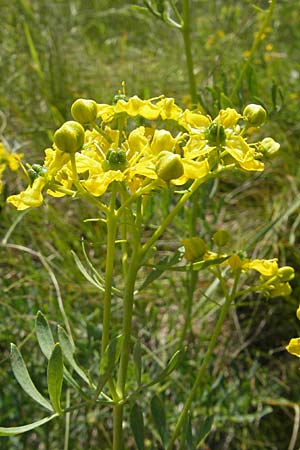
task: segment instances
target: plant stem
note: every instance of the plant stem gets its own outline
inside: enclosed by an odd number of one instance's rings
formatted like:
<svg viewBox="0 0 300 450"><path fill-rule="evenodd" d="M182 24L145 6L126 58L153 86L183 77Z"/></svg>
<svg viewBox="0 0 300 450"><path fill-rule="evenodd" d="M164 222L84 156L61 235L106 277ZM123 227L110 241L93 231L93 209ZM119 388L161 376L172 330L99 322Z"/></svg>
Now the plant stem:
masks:
<svg viewBox="0 0 300 450"><path fill-rule="evenodd" d="M102 335L101 350L103 355L109 342L109 332L111 309L112 286L113 276L113 272L115 249L115 245L117 226L117 222L115 209L116 193L116 186L113 182L112 188L109 211L107 215L107 244L106 261L105 284L104 303L104 307L102 329Z"/></svg>
<svg viewBox="0 0 300 450"><path fill-rule="evenodd" d="M166 450L172 450L177 437L189 411L192 402L197 392L199 386L205 373L208 364L220 333L224 322L226 318L230 308L232 302L235 297L239 275L237 272L231 294L229 294L224 282L222 283L222 287L226 288L225 295L225 302L222 307L208 347L205 355L199 370L195 381L188 397L185 403L177 422L172 436L168 446Z"/></svg>
<svg viewBox="0 0 300 450"><path fill-rule="evenodd" d="M182 195L182 196L178 202L162 223L148 240L142 247L142 252L144 256L147 252L163 233L170 224L179 211L184 205L189 198L193 195L200 185L209 179L213 174L208 174L207 176L201 179L194 181L186 193Z"/></svg>
<svg viewBox="0 0 300 450"><path fill-rule="evenodd" d="M179 348L183 346L186 336L191 324L191 318L194 295L195 290L198 278L198 271L194 271L191 267L191 271L187 272L186 278L187 290L187 298L185 306L185 320L183 328L180 338ZM189 235L191 238L197 235L197 230L198 207L199 201L199 190L197 190L193 196L191 200L192 205L191 212L189 227Z"/></svg>
<svg viewBox="0 0 300 450"><path fill-rule="evenodd" d="M131 260L128 268L125 285L123 308L122 344L120 362L117 379L116 390L119 399L119 403L114 406L114 427L113 450L123 450L123 403L125 396L127 373L130 351L134 297L135 284L138 271L141 265L140 239L142 222L141 207L141 198L137 198L137 208L136 219L134 224L133 239L133 250L131 256Z"/></svg>
<svg viewBox="0 0 300 450"><path fill-rule="evenodd" d="M190 0L183 0L183 24L181 28L182 33L184 42L185 53L186 57L186 63L188 72L189 84L191 99L193 106L197 105L198 101L197 95L196 78L195 80L194 66L191 48L190 25Z"/></svg>

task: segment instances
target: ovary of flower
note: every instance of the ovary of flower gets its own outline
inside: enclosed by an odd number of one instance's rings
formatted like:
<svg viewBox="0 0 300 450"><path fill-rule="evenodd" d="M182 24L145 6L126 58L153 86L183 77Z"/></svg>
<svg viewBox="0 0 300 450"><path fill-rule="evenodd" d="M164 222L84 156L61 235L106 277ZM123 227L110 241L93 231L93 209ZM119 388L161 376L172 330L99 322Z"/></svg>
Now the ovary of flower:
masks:
<svg viewBox="0 0 300 450"><path fill-rule="evenodd" d="M300 357L300 338L292 338L289 343L286 347L286 349L289 353L298 357Z"/></svg>
<svg viewBox="0 0 300 450"><path fill-rule="evenodd" d="M106 192L110 184L114 181L125 181L128 185L132 185L133 179L136 177L140 179L140 183L134 183L134 185L141 184L144 178L155 180L157 176L154 169L154 165L152 162L150 157L144 157L142 153L134 153L132 157L128 161L128 166L123 170L105 170L103 167L104 158L100 161L100 156L97 157L97 160L90 157L86 154L89 150L85 150L84 153L76 153L76 166L79 174L88 171L89 173L87 180L82 181L82 185L94 196L101 196Z"/></svg>
<svg viewBox="0 0 300 450"><path fill-rule="evenodd" d="M42 191L46 184L48 180L44 177L39 177L34 180L31 186L28 186L26 190L16 195L11 195L13 196L8 197L7 201L15 206L19 210L24 210L31 207L39 207L43 202Z"/></svg>

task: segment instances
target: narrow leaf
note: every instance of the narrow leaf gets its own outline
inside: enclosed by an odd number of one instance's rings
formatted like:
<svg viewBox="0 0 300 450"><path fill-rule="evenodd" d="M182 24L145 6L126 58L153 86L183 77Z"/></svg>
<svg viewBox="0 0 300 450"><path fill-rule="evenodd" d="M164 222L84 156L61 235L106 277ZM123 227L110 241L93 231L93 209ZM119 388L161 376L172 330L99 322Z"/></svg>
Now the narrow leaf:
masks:
<svg viewBox="0 0 300 450"><path fill-rule="evenodd" d="M119 358L122 335L119 335L112 339L112 340L107 347L102 357L101 364L101 374L108 372L111 372L112 369L115 365Z"/></svg>
<svg viewBox="0 0 300 450"><path fill-rule="evenodd" d="M144 423L142 410L138 404L134 404L130 412L130 425L132 430L136 445L138 450L144 450Z"/></svg>
<svg viewBox="0 0 300 450"><path fill-rule="evenodd" d="M63 376L63 359L61 347L58 342L54 347L54 348L49 360L48 365L47 377L48 385L49 396L54 409L58 414L62 414L62 409L60 403L61 392L62 388Z"/></svg>
<svg viewBox="0 0 300 450"><path fill-rule="evenodd" d="M97 288L103 292L104 291L104 287L101 285L99 281L94 278L89 274L79 258L78 258L77 254L73 251L71 251L73 257L76 265L79 270L86 280L88 281Z"/></svg>
<svg viewBox="0 0 300 450"><path fill-rule="evenodd" d="M157 430L161 439L162 444L165 445L166 439L166 417L165 412L164 405L160 398L156 395L155 394L151 401L151 412L153 420L155 427Z"/></svg>
<svg viewBox="0 0 300 450"><path fill-rule="evenodd" d="M49 359L52 353L55 344L54 341L52 333L48 322L45 316L39 311L36 316L35 329L38 342L41 349L41 350L46 357L48 359Z"/></svg>
<svg viewBox="0 0 300 450"><path fill-rule="evenodd" d="M53 410L50 403L45 399L37 389L32 380L28 372L27 368L20 352L16 345L11 344L11 364L14 375L16 379L24 391L34 400L48 410L52 412Z"/></svg>
<svg viewBox="0 0 300 450"><path fill-rule="evenodd" d="M88 378L85 373L79 366L77 363L74 358L74 349L72 344L66 332L62 327L58 326L58 337L61 348L64 356L68 362L77 374L89 385L90 385L89 379Z"/></svg>
<svg viewBox="0 0 300 450"><path fill-rule="evenodd" d="M120 354L121 341L122 335L119 335L113 339L108 346L105 351L103 356L102 356L100 368L100 375L97 386L96 390L95 399L97 399L106 383L111 376L114 369L115 365L119 358Z"/></svg>
<svg viewBox="0 0 300 450"><path fill-rule="evenodd" d="M206 437L210 431L212 427L214 419L215 418L211 415L212 416L207 416L201 424L199 428L198 435L197 437L198 443L196 447L199 448L199 447L203 442Z"/></svg>
<svg viewBox="0 0 300 450"><path fill-rule="evenodd" d="M40 62L38 53L34 44L28 24L25 21L24 26L24 30L31 57L33 61L35 70L40 79L40 80L44 80L44 74L43 74Z"/></svg>
<svg viewBox="0 0 300 450"><path fill-rule="evenodd" d="M54 414L50 416L29 424L21 426L13 427L0 427L0 436L13 436L19 434L21 434L34 429L50 421L58 416L58 414Z"/></svg>
<svg viewBox="0 0 300 450"><path fill-rule="evenodd" d="M181 349L176 351L169 361L166 367L162 373L161 376L165 377L175 370L182 359L185 353L185 349Z"/></svg>

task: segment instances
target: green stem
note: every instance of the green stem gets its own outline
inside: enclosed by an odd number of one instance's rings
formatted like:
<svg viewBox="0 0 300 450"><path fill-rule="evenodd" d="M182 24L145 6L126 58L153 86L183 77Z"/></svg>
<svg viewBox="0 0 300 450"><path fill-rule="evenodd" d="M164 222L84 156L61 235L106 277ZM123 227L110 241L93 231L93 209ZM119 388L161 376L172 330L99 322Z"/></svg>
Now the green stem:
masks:
<svg viewBox="0 0 300 450"><path fill-rule="evenodd" d="M123 404L115 404L114 406L113 419L113 450L123 450L124 446L123 433Z"/></svg>
<svg viewBox="0 0 300 450"><path fill-rule="evenodd" d="M64 450L68 450L69 448L70 430L70 412L67 412L65 416L65 426L64 445ZM69 408L70 406L70 390L68 387L66 394L66 408Z"/></svg>
<svg viewBox="0 0 300 450"><path fill-rule="evenodd" d="M185 53L186 57L186 62L188 73L190 93L193 106L197 105L198 101L197 95L196 78L195 80L194 66L192 52L191 47L190 24L190 0L183 0L183 24L181 28L182 33L184 42Z"/></svg>
<svg viewBox="0 0 300 450"><path fill-rule="evenodd" d="M270 6L265 18L260 28L260 29L256 35L254 40L248 57L240 72L239 78L238 78L231 95L232 98L237 95L239 91L246 72L251 62L258 47L262 40L262 37L269 23L275 7L276 0L270 0Z"/></svg>
<svg viewBox="0 0 300 450"><path fill-rule="evenodd" d="M184 343L186 336L191 324L192 307L193 305L194 295L198 278L198 272L191 269L186 275L187 291L187 298L185 308L185 320L182 332L180 337L180 341L179 346L181 347ZM196 236L197 232L197 225L199 197L199 190L197 190L191 200L192 204L192 208L191 213L189 227L189 236L192 237Z"/></svg>
<svg viewBox="0 0 300 450"><path fill-rule="evenodd" d="M232 302L235 297L239 276L237 272L231 294L229 294L223 279L222 286L225 291L225 302L222 307L208 347L205 355L192 388L186 401L176 424L175 429L172 436L168 446L166 450L171 450L174 448L174 444L179 434L188 413L190 409L191 404L196 394L202 380L219 336L224 322L226 318L230 308Z"/></svg>
<svg viewBox="0 0 300 450"><path fill-rule="evenodd" d="M137 210L133 233L133 248L126 278L125 287L123 307L122 345L121 350L121 354L116 387L116 391L120 402L116 404L114 408L114 429L113 450L123 450L123 402L125 398L127 372L129 360L130 352L134 298L135 284L138 271L141 265L140 240L142 220L141 209L141 197L137 201Z"/></svg>
<svg viewBox="0 0 300 450"><path fill-rule="evenodd" d="M142 247L142 253L144 256L159 238L170 224L179 211L184 205L189 198L193 195L200 185L209 179L213 174L208 174L207 176L201 179L194 181L186 193L182 195L182 196L178 202L162 223L148 240Z"/></svg>
<svg viewBox="0 0 300 450"><path fill-rule="evenodd" d="M112 188L109 211L107 215L107 244L106 261L105 284L104 303L104 307L102 329L102 335L101 350L103 355L109 342L109 332L111 309L112 287L113 277L113 273L115 250L115 245L117 228L117 224L115 208L116 194L116 186L113 182Z"/></svg>

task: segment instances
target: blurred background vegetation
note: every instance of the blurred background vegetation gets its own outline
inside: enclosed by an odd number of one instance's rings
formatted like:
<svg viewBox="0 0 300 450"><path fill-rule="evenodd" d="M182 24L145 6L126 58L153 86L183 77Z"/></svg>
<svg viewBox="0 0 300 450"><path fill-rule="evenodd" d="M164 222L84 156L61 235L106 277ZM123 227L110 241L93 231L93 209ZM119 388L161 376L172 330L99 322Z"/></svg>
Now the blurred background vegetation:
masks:
<svg viewBox="0 0 300 450"><path fill-rule="evenodd" d="M246 247L250 255L260 257L278 257L281 264L293 265L296 271L292 295L287 299L266 299L253 295L241 300L227 324L208 372L206 386L200 393L193 412L195 429L206 414L215 416L213 431L202 448L214 450L253 450L257 449L288 450L299 448L299 362L284 351L289 339L298 336L299 326L295 315L300 293L299 273L300 267L299 235L300 209L299 181L300 95L300 36L298 3L287 0L278 1L272 18L237 91L235 87L268 7L268 1L232 0L192 0L192 42L199 99L204 111L213 116L230 102L241 111L247 103L260 103L268 110L269 120L261 132L263 136L272 135L281 145L280 155L268 164L265 173L256 175L227 175L221 181L205 187L200 197L199 235L207 240L220 227L232 232L232 247L238 249ZM43 161L43 149L50 145L53 133L70 115L70 105L77 97L92 98L100 103L110 102L125 80L127 94L146 98L159 95L174 96L179 104L189 106L190 102L184 51L180 33L138 8L143 1L107 0L0 0L1 14L0 104L2 141L13 151L23 152L28 163ZM75 263L70 250L82 257L81 239L85 241L91 259L102 268L103 243L105 239L105 227L96 222L82 222L97 212L69 200L47 199L45 207L20 214L5 204L5 197L22 189L22 182L12 173L6 173L5 184L0 200L0 291L0 416L2 426L27 423L29 417L39 418L40 413L22 393L12 375L9 362L9 342L20 344L33 378L40 389L45 389L45 363L38 350L33 332L35 312L42 310L52 322L63 322L56 300L60 292L72 325L79 351L79 359L86 367L97 362L100 330L98 323L99 303L97 290L83 278ZM178 342L185 305L179 300L184 297L185 280L170 272L163 279L153 284L146 297L139 300L136 312L136 328L145 345L146 364L154 371L167 360ZM193 310L193 326L188 338L188 357L173 376L171 385L162 387L164 401L180 405L194 377L194 369L203 354L214 319L214 302L203 298L203 293L212 286L209 279L199 278ZM105 429L110 427L109 411L86 411L75 414L71 421L71 449L110 449ZM0 440L0 450L55 450L63 448L63 418L24 436ZM161 241L162 252L172 251L188 233L186 222L188 211L177 218L166 243ZM145 405L146 425L149 435L148 449L160 449L159 444L153 438L149 406ZM161 198L159 212L155 201L149 214L157 224L169 201L168 196ZM168 408L168 421L172 425L178 412ZM212 287L212 296L216 302L220 293ZM119 309L116 305L114 314L118 317Z"/></svg>

